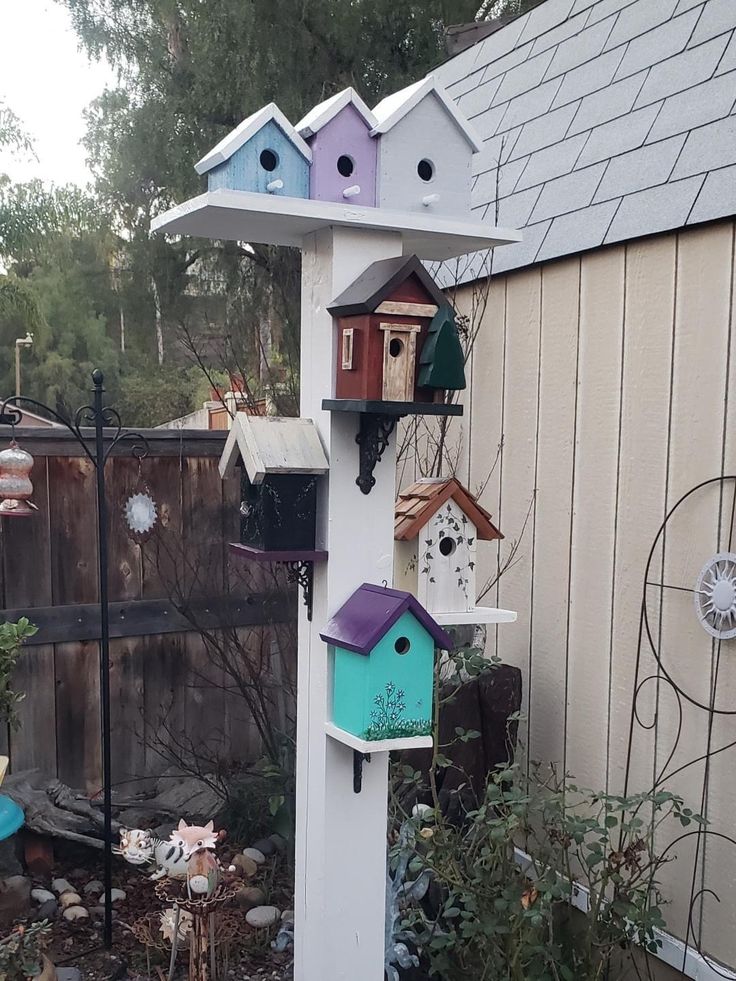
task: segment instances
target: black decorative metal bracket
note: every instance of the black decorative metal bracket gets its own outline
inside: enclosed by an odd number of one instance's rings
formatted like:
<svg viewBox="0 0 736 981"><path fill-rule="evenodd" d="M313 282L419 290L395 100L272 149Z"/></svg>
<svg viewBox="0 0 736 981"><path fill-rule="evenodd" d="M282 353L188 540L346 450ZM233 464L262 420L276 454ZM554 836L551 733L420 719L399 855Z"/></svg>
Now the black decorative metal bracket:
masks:
<svg viewBox="0 0 736 981"><path fill-rule="evenodd" d="M353 756L353 789L355 794L359 794L362 789L363 763L371 761L371 755L363 753L354 749Z"/></svg>
<svg viewBox="0 0 736 981"><path fill-rule="evenodd" d="M360 427L356 439L359 449L359 474L355 482L364 494L368 495L376 482L373 472L377 464L388 446L390 437L397 423L397 416L380 414L360 413Z"/></svg>
<svg viewBox="0 0 736 981"><path fill-rule="evenodd" d="M307 618L311 623L312 617L313 595L313 573L314 563L306 560L297 560L295 561L286 561L285 563L287 581L290 583L296 583L302 589L303 595L303 600L307 610Z"/></svg>

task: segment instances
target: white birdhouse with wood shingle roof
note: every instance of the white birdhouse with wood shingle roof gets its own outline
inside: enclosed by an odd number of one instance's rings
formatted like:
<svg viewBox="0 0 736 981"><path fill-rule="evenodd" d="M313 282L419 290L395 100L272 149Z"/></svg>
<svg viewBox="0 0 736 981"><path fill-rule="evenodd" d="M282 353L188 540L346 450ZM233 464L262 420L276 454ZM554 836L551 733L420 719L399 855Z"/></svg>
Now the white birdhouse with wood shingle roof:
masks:
<svg viewBox="0 0 736 981"><path fill-rule="evenodd" d="M371 132L378 141L377 203L379 207L399 211L417 211L427 214L450 215L456 218L469 214L471 208L472 156L482 148L482 142L455 104L433 77L428 77L385 98L372 111L378 122Z"/></svg>
<svg viewBox="0 0 736 981"><path fill-rule="evenodd" d="M453 478L424 478L403 490L396 503L394 534L395 542L394 587L411 592L441 625L515 621L516 612L477 606L476 559L478 541L491 541L504 538L501 532L492 522L491 517L459 481Z"/></svg>

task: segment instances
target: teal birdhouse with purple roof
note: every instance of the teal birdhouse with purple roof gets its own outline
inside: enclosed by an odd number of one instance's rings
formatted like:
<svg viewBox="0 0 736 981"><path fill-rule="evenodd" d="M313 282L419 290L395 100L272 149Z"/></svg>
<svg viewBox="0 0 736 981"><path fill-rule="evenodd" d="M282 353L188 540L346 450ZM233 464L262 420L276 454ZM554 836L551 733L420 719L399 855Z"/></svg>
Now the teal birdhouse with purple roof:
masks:
<svg viewBox="0 0 736 981"><path fill-rule="evenodd" d="M332 711L326 728L328 735L363 753L432 746L432 734L435 649L449 649L452 641L415 598L407 592L363 583L331 619L320 636L328 644L332 665Z"/></svg>
<svg viewBox="0 0 736 981"><path fill-rule="evenodd" d="M309 174L312 157L310 148L275 104L271 103L244 120L194 166L198 174L207 175L209 191L224 189L302 198L309 198Z"/></svg>

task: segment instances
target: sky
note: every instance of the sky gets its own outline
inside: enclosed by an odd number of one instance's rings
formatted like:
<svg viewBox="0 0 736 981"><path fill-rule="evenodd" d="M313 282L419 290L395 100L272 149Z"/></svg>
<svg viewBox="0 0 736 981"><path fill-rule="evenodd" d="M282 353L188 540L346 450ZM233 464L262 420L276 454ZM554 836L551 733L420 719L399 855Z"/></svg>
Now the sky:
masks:
<svg viewBox="0 0 736 981"><path fill-rule="evenodd" d="M115 72L105 63L90 63L86 55L79 51L67 10L51 0L0 0L2 15L0 35L0 96L22 121L33 142L38 159L14 157L0 151L0 173L8 173L14 181L28 180L35 177L58 184L71 182L83 185L92 180L80 141L84 133L83 110L106 86L116 84Z"/></svg>

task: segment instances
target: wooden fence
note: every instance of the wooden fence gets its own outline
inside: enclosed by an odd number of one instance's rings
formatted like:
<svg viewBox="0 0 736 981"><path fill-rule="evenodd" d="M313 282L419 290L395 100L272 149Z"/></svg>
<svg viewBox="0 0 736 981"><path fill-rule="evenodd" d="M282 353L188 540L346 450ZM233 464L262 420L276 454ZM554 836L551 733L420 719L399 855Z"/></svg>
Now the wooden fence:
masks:
<svg viewBox="0 0 736 981"><path fill-rule="evenodd" d="M243 702L210 664L201 630L220 632L224 625L269 646L268 625L293 615L295 599L250 579L229 567L226 543L237 539L239 491L237 479L222 482L217 467L226 432L152 430L145 433L150 449L139 468L128 441L115 447L107 465L113 760L113 780L120 786L159 774L168 764L162 753L162 731L186 733L186 741L233 759L253 760L260 752L259 740ZM98 551L94 469L72 437L63 430L17 429L18 442L34 456L34 501L39 509L33 518L0 521L0 616L9 621L26 614L40 629L20 658L13 683L28 694L20 706L20 729L0 733L0 748L6 745L14 771L35 766L71 785L94 793L100 786ZM159 524L153 537L141 546L130 539L123 513L124 501L143 481L158 505Z"/></svg>

